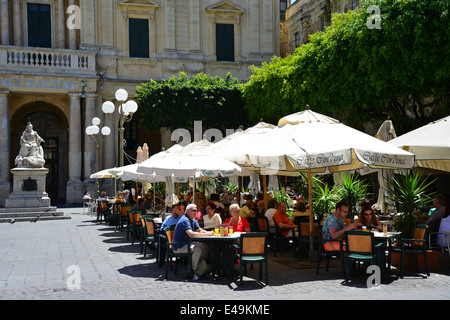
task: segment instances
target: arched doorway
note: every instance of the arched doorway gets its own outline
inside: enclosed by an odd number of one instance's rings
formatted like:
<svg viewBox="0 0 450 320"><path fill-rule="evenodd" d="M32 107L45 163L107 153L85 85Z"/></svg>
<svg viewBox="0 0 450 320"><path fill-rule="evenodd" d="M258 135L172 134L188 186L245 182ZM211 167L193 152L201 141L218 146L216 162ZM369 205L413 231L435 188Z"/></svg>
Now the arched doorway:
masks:
<svg viewBox="0 0 450 320"><path fill-rule="evenodd" d="M11 167L15 167L15 158L19 151L20 147L20 137L28 121L32 123L34 128L45 141L42 145L44 150L45 166L49 171L46 180L46 191L49 195L52 205L64 204L66 199L66 188L68 172L67 160L68 130L68 121L65 115L55 106L47 102L39 101L35 101L24 105L17 110L12 117L11 123L10 156Z"/></svg>

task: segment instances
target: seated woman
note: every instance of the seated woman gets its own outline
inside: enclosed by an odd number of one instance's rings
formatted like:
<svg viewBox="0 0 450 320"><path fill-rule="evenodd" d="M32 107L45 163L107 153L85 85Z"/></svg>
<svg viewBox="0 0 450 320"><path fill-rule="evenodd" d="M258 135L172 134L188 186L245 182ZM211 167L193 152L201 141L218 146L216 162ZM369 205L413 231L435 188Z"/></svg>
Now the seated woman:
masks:
<svg viewBox="0 0 450 320"><path fill-rule="evenodd" d="M233 204L229 206L229 211L231 215L231 217L226 220L225 224L232 226L233 226L233 231L236 232L250 232L250 226L246 218L240 217L239 212L240 209L238 204Z"/></svg>
<svg viewBox="0 0 450 320"><path fill-rule="evenodd" d="M361 210L360 214L357 220L354 222L356 227L360 229L364 226L369 230L373 229L377 229L382 232L382 225L378 218L376 216L371 206L366 206L361 209Z"/></svg>
<svg viewBox="0 0 450 320"><path fill-rule="evenodd" d="M114 200L115 203L124 203L126 202L124 196L123 192L122 191L118 191Z"/></svg>
<svg viewBox="0 0 450 320"><path fill-rule="evenodd" d="M292 214L290 220L293 223L295 223L295 218L298 217L309 217L309 213L307 211L307 207L305 203L300 201L301 202L297 202L295 209Z"/></svg>
<svg viewBox="0 0 450 320"><path fill-rule="evenodd" d="M214 229L216 227L220 227L222 220L220 216L220 214L215 212L216 206L214 202L211 201L207 203L206 208L206 213L203 217L203 229L208 230Z"/></svg>

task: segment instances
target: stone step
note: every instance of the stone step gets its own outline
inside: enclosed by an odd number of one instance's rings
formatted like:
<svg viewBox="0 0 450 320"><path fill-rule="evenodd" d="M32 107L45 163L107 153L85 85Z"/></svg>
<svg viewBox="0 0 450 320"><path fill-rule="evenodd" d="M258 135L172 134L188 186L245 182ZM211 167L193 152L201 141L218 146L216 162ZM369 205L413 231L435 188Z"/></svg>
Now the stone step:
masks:
<svg viewBox="0 0 450 320"><path fill-rule="evenodd" d="M0 209L0 223L6 223L26 221L30 221L34 222L39 221L54 220L69 219L72 217L68 216L64 216L64 212L58 211L56 207L47 207L45 208L8 208Z"/></svg>
<svg viewBox="0 0 450 320"><path fill-rule="evenodd" d="M58 208L54 206L49 206L51 207L39 207L19 208L11 208L13 207L7 208L0 208L0 214L13 213L30 213L49 212L50 214L53 212L57 212Z"/></svg>

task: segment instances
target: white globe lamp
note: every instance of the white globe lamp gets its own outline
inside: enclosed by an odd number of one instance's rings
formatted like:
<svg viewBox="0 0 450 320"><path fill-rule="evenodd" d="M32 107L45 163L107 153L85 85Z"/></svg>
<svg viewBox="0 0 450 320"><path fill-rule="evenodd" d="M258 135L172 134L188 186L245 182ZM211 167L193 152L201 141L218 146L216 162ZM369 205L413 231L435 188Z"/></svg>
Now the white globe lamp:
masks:
<svg viewBox="0 0 450 320"><path fill-rule="evenodd" d="M118 101L123 102L127 100L128 96L128 94L126 90L122 89L118 89L115 94L115 97Z"/></svg>
<svg viewBox="0 0 450 320"><path fill-rule="evenodd" d="M102 110L105 114L109 114L113 113L115 109L115 105L111 101L107 101L102 104Z"/></svg>

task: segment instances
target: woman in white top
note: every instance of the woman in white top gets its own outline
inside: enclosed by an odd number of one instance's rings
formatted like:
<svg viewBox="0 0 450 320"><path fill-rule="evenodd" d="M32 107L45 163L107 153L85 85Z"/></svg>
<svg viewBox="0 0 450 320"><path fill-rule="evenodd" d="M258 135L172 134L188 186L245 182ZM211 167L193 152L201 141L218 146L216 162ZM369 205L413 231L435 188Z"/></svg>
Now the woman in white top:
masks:
<svg viewBox="0 0 450 320"><path fill-rule="evenodd" d="M217 213L215 213L216 206L214 202L210 201L211 202L208 202L206 206L206 211L208 213L203 216L204 227L203 225L204 230L213 229L220 226L222 222L220 215Z"/></svg>

